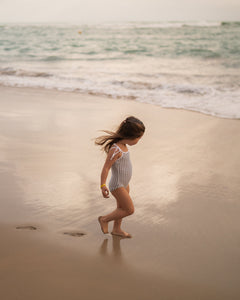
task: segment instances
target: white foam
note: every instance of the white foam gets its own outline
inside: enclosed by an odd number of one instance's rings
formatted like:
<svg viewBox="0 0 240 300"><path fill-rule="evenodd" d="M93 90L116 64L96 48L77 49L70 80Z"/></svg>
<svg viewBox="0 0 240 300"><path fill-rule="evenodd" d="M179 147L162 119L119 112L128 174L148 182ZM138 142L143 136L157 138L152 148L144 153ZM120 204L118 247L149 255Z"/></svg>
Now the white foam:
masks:
<svg viewBox="0 0 240 300"><path fill-rule="evenodd" d="M178 108L201 112L207 114L225 118L240 118L240 106L239 93L236 91L226 90L221 92L205 86L173 85L168 84L153 88L147 84L141 84L138 82L122 82L122 84L112 84L105 80L89 79L81 80L65 79L54 76L50 78L42 77L35 77L0 75L0 83L7 86L28 87L37 87L49 89L56 89L62 91L73 91L77 92L108 96L114 98L119 98L134 99L140 102L150 103L164 107L171 108Z"/></svg>
<svg viewBox="0 0 240 300"><path fill-rule="evenodd" d="M71 64L68 61L55 64L43 64L42 62L32 63L21 63L4 66L0 69L0 84L11 86L28 87L35 87L65 91L101 95L107 96L115 99L120 98L124 98L171 108L179 108L197 111L208 114L226 118L240 118L240 76L237 69L227 69L223 67L219 63L204 61L195 59L168 59L150 58L138 59L136 58L132 60L107 61L104 63L101 61L85 61L75 62Z"/></svg>

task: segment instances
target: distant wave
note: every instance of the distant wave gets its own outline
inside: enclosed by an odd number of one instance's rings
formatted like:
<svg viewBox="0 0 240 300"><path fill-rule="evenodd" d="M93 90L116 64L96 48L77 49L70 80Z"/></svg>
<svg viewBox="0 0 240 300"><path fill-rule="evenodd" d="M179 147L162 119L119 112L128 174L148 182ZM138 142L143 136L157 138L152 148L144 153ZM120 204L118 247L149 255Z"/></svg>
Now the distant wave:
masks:
<svg viewBox="0 0 240 300"><path fill-rule="evenodd" d="M189 22L183 23L181 27L216 27L221 26L221 22L212 22L204 21L200 21L198 22Z"/></svg>
<svg viewBox="0 0 240 300"><path fill-rule="evenodd" d="M116 80L111 82L114 85L118 85L130 90L147 90L151 91L156 90L162 90L169 91L181 94L201 96L204 95L211 95L213 91L214 90L205 86L197 86L182 84L183 85L178 84L172 85L174 84L155 84L147 82L141 81L118 81Z"/></svg>
<svg viewBox="0 0 240 300"><path fill-rule="evenodd" d="M228 22L222 21L217 22L209 21L195 21L191 22L185 21L187 22L164 22L156 23L136 24L132 24L132 27L143 28L172 28L191 27L211 27L230 26L240 26L240 22Z"/></svg>
<svg viewBox="0 0 240 300"><path fill-rule="evenodd" d="M0 63L23 62L30 62L51 63L56 66L58 62L113 61L131 60L140 57L174 58L183 57L197 57L211 59L221 58L226 59L225 63L239 66L240 57L239 50L239 29L230 25L237 26L240 22L210 22L205 20L196 22L192 21L178 22L137 22L113 24L103 24L83 27L83 34L79 35L77 31L79 27L49 27L45 25L42 27L35 27L29 24L29 27L13 26L5 30L0 30L0 38L3 42L3 47L0 47ZM226 40L226 43L222 43L221 40Z"/></svg>
<svg viewBox="0 0 240 300"><path fill-rule="evenodd" d="M44 78L52 76L50 73L43 72L31 71L19 69L16 69L8 67L9 68L0 68L0 75L9 75L21 77L44 77Z"/></svg>
<svg viewBox="0 0 240 300"><path fill-rule="evenodd" d="M8 67L6 68L0 68L0 83L8 85L18 86L52 88L71 91L82 91L97 92L96 85L99 77L92 78L86 77L72 76L61 74L53 74L45 72L40 72L32 70L15 69ZM118 96L126 98L130 95L136 97L143 91L147 92L156 91L165 91L173 92L177 94L193 95L197 96L212 95L214 89L205 85L200 85L182 84L178 83L172 84L156 82L152 82L147 79L143 80L137 79L139 80L113 80L105 81L102 86L99 86L101 91L104 91L104 95L115 97L118 90ZM152 74L139 73L135 75L147 78L149 77L155 79L162 77L168 78L170 80L172 75L173 77L179 76L179 80L183 79L182 75L166 73ZM115 75L121 76L121 73L116 73ZM117 90L116 87L120 87Z"/></svg>
<svg viewBox="0 0 240 300"><path fill-rule="evenodd" d="M65 58L60 56L53 55L51 56L47 56L47 57L42 59L42 61L56 61L65 60Z"/></svg>
<svg viewBox="0 0 240 300"><path fill-rule="evenodd" d="M221 26L240 26L240 22L221 22Z"/></svg>
<svg viewBox="0 0 240 300"><path fill-rule="evenodd" d="M109 23L100 23L94 26L100 28L117 28L121 29L138 28L169 28L192 27L207 27L230 26L240 26L240 21L211 21L201 20L199 21L177 21L155 22L143 22ZM0 28L5 29L18 26L27 28L31 27L32 28L40 28L45 27L45 28L49 27L50 28L54 27L59 29L64 28L67 26L66 24L29 24L25 24L22 23L18 24L0 24ZM90 26L86 24L81 26L87 28ZM75 25L68 25L70 27Z"/></svg>
<svg viewBox="0 0 240 300"><path fill-rule="evenodd" d="M130 23L126 23L110 24L112 23L99 24L98 27L107 28L114 26L116 28L126 29L133 28L144 29L144 28L148 29L159 28L171 28L192 27L214 27L221 26L222 22L204 21L205 20L201 21L179 21L159 22L152 22L140 23L134 22Z"/></svg>

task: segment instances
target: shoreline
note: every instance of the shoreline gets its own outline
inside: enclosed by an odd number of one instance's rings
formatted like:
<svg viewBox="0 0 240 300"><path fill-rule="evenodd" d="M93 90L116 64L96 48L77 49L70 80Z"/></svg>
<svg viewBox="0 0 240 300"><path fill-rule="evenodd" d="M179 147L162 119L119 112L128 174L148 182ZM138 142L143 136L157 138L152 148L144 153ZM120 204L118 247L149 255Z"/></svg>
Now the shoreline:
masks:
<svg viewBox="0 0 240 300"><path fill-rule="evenodd" d="M240 124L238 120L224 119L177 109L166 109L149 104L121 100L111 101L103 97L87 96L81 94L37 89L0 87L1 96L0 129L0 172L1 190L0 229L3 246L0 251L0 275L3 279L0 291L4 298L13 299L20 294L21 299L79 299L82 295L86 300L96 297L126 297L130 299L154 299L158 298L191 300L195 298L206 300L239 299L240 291L237 280L240 274L239 259L239 179ZM146 125L146 134L138 147L131 147L131 158L135 167L130 189L136 209L135 214L124 221L125 229L133 234L133 239L116 239L102 234L96 218L115 207L114 199L103 200L98 189L100 172L105 157L93 143L93 139L99 134L99 129L113 129L123 117L131 114L138 116ZM39 230L16 230L15 226L34 225ZM63 232L82 232L87 234L79 237L67 236Z"/></svg>
<svg viewBox="0 0 240 300"><path fill-rule="evenodd" d="M32 87L20 86L0 85L0 90L1 88L18 89L25 89L30 91L33 90L37 90L42 91L40 90L52 91L58 93L74 94L77 95L84 97L94 97L102 99L110 99L113 101L125 101L129 102L133 101L137 103L148 105L155 107L160 107L161 109L172 110L181 110L194 113L198 113L207 116L221 119L234 120L240 120L240 117L235 117L235 118L222 115L221 116L213 113L200 111L195 109L186 108L180 107L182 108L174 107L166 107L162 106L159 104L149 103L145 101L139 101L130 97L128 98L119 96L117 97L113 97L109 95L102 94L98 94L93 92L86 93L88 92L78 92L77 90L69 91L58 88Z"/></svg>

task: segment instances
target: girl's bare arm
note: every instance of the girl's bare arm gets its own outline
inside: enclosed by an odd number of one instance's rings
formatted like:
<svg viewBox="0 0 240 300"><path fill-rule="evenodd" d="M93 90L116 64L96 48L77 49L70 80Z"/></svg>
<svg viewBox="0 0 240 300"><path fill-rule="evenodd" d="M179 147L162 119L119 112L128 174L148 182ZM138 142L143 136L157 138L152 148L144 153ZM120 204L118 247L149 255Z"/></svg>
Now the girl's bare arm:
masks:
<svg viewBox="0 0 240 300"><path fill-rule="evenodd" d="M121 157L122 154L120 153L116 154L112 159L112 157L114 153L115 149L110 149L109 153L108 154L102 170L101 175L101 187L102 193L104 198L108 198L109 196L109 191L106 185L106 181L108 176L109 171L111 168L111 167L116 160Z"/></svg>

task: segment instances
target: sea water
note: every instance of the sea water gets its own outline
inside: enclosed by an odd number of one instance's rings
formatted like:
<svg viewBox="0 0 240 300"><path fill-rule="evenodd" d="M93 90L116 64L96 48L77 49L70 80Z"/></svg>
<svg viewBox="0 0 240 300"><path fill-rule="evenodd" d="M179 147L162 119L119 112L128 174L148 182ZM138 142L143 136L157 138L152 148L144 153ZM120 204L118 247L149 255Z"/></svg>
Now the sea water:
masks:
<svg viewBox="0 0 240 300"><path fill-rule="evenodd" d="M240 118L240 22L163 22L149 23L145 22L131 23L108 23L89 25L65 24L1 24L0 29L0 84L6 86L29 87L37 87L105 96L116 100L122 98L159 105L163 107L187 109L225 118Z"/></svg>

